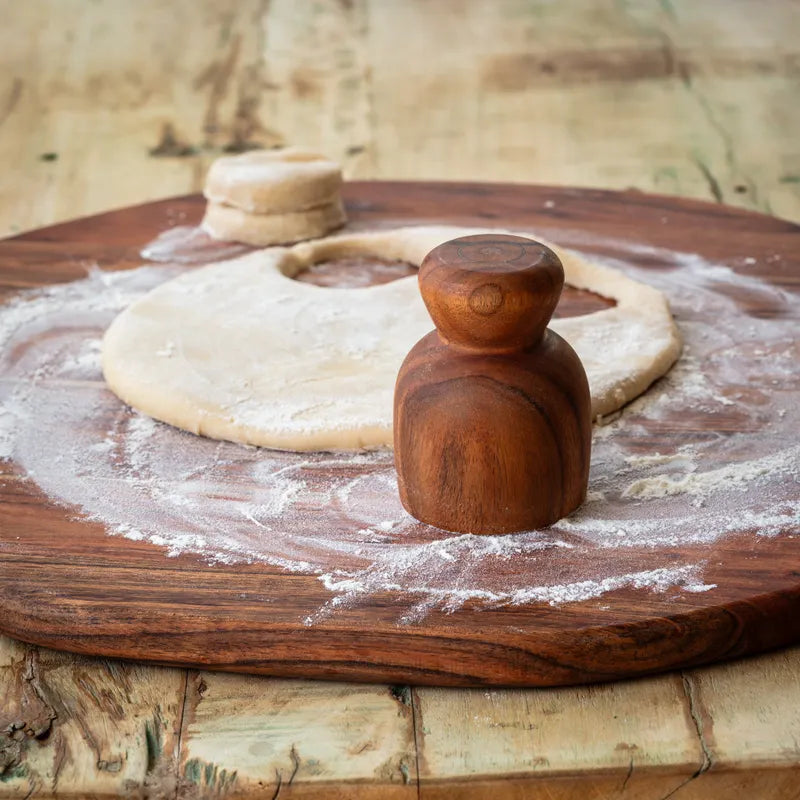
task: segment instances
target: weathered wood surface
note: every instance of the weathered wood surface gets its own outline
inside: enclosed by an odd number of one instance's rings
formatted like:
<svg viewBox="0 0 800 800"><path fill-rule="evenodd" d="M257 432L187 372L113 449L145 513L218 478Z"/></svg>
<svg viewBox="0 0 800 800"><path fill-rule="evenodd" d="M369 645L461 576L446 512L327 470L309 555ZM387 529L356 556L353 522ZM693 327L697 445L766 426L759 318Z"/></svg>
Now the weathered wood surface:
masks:
<svg viewBox="0 0 800 800"><path fill-rule="evenodd" d="M449 2L435 15L424 0L314 3L314 13L300 14L291 0L272 2L91 3L4 0L3 70L0 76L0 230L4 235L108 208L199 189L209 158L231 144L305 142L343 159L348 176L517 180L648 190L724 201L800 221L797 4L774 0L753 6L724 0L641 3ZM412 697L428 720L417 725L422 797L432 797L436 781L484 778L471 795L521 796L663 798L725 797L796 798L800 760L800 649L686 673L682 682L669 677L584 689L496 692L488 713L482 691L413 689ZM289 739L301 757L293 788L305 785L328 719L365 753L380 747L359 712L363 686L327 699L303 728L292 717L295 703L272 702L282 681L202 673L216 703L191 730L182 722L184 671L116 665L128 678L108 680L108 664L0 640L0 731L10 710L26 703L20 718L42 732L41 739L5 733L0 741L0 795L14 797L110 795L173 797L212 796L222 776L235 772L240 795L268 796L295 771ZM379 780L369 763L342 794L349 796ZM201 734L218 757L206 765L192 745ZM166 725L160 745L146 741L156 713ZM318 698L318 683L304 682L300 710ZM185 693L187 710L203 708L198 691ZM399 757L390 779L399 787L406 778ZM345 758L324 765L334 784ZM392 735L401 742L407 725L401 712ZM407 777L415 790L416 764L406 762ZM273 759L249 755L272 746ZM173 757L176 733L185 748Z"/></svg>
<svg viewBox="0 0 800 800"><path fill-rule="evenodd" d="M515 181L644 190L713 199L800 220L800 104L796 103L800 62L797 51L800 6L780 0L761 2L756 13L748 3L719 0L648 3L449 0L432 8L426 0L322 2L300 12L294 0L94 2L89 9L83 0L0 0L5 27L0 85L0 234L10 233L137 202L200 190L206 166L215 155L259 144L304 143L342 160L347 178L441 179Z"/></svg>
<svg viewBox="0 0 800 800"><path fill-rule="evenodd" d="M548 797L570 800L588 796L651 800L669 796L692 800L732 797L784 800L798 797L800 720L800 648L737 663L618 684L554 690L455 690L320 683L177 670L72 656L0 639L0 797L106 797L195 798L214 797L503 798Z"/></svg>

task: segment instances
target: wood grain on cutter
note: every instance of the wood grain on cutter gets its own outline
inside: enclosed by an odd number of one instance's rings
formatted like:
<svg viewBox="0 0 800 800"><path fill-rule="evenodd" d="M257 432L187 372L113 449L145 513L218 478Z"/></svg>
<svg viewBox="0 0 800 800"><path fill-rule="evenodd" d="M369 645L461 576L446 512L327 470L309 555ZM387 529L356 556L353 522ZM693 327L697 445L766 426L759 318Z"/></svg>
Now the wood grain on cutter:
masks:
<svg viewBox="0 0 800 800"><path fill-rule="evenodd" d="M105 535L101 525L76 519L41 496L31 482L6 474L2 482L0 534L6 568L0 576L0 626L17 638L79 652L276 675L448 685L548 685L598 681L709 662L776 647L799 639L800 556L793 539L758 537L746 530L716 542L703 579L719 586L712 592L686 595L678 606L659 595L631 588L616 590L610 608L584 603L555 608L533 604L447 613L434 610L414 627L396 626L408 600L388 593L311 627L303 626L301 610L321 606L330 595L314 576L284 573L264 565L211 566L189 555L167 560L159 547ZM700 251L705 257L735 263L743 251L757 262L746 269L786 289L797 287L797 263L791 259L798 227L786 222L720 206L639 194L505 185L353 183L345 189L351 217L358 224L431 221L477 225L476 208L490 207L504 225L532 231L545 226L556 241L559 228L597 233L600 250L615 237L662 247ZM138 263L137 248L176 219L196 223L202 210L201 198L190 197L136 207L27 234L0 244L0 286L6 291L82 277L86 258L108 269L124 269ZM740 288L730 287L740 309L763 316L782 314ZM274 599L268 616L260 603L243 598L267 595ZM708 559L709 548L699 545L687 554ZM642 267L660 269L643 255ZM775 251L787 254L780 261L768 258Z"/></svg>
<svg viewBox="0 0 800 800"><path fill-rule="evenodd" d="M576 352L559 336L546 328L559 300L564 280L563 266L553 251L541 244L518 236L486 234L458 238L434 248L424 259L419 271L419 289L437 329L421 339L410 351L399 370L394 399L394 452L401 501L414 518L448 531L481 534L499 534L545 527L570 514L584 501L588 482L591 444L591 402L586 374Z"/></svg>

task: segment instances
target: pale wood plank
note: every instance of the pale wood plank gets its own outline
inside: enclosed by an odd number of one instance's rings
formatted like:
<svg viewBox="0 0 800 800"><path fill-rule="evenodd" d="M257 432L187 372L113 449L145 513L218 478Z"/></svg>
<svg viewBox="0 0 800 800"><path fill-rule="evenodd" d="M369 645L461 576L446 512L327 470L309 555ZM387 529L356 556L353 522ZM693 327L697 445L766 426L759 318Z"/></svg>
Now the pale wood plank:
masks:
<svg viewBox="0 0 800 800"><path fill-rule="evenodd" d="M0 0L0 15L13 21L14 33L5 37L0 81L0 200L2 234L200 188L209 160L225 148L270 141L258 105L264 79L262 73L262 1L220 2L213 0L178 0L174 2L110 2L87 4L82 0L57 2ZM161 155L150 153L160 147Z"/></svg>
<svg viewBox="0 0 800 800"><path fill-rule="evenodd" d="M688 672L685 677L693 699L694 713L699 722L707 748L711 753L711 770L740 768L800 766L800 646L780 652Z"/></svg>
<svg viewBox="0 0 800 800"><path fill-rule="evenodd" d="M681 800L711 800L715 798L752 797L767 800L799 797L800 791L800 646L777 653L643 681L556 690L454 692L424 688L414 689L422 798L527 797L584 798L588 789L600 797L645 798L675 797Z"/></svg>
<svg viewBox="0 0 800 800"><path fill-rule="evenodd" d="M185 672L97 659L87 659L42 648L29 647L0 635L0 797L99 796L120 796L132 793L174 794L177 762L177 745L185 686Z"/></svg>
<svg viewBox="0 0 800 800"><path fill-rule="evenodd" d="M7 166L0 189L1 231L10 232L81 214L199 188L210 158L225 148L304 141L342 159L350 177L521 180L651 190L715 199L800 219L800 159L796 45L790 32L799 26L797 5L770 0L753 16L744 5L715 0L699 5L685 1L661 4L477 2L462 0L430 7L424 0L402 3L367 2L314 4L301 14L289 0L271 3L179 3L95 4L88 15L81 0L52 4L1 0L0 9L14 19L18 34L11 38L0 83L0 155Z"/></svg>
<svg viewBox="0 0 800 800"><path fill-rule="evenodd" d="M491 792L501 797L535 796L584 797L588 786L598 790L598 796L649 797L656 786L663 795L691 778L702 766L704 758L679 676L672 675L644 680L587 687L546 690L467 690L458 692L425 688L414 689L422 798L479 798Z"/></svg>
<svg viewBox="0 0 800 800"><path fill-rule="evenodd" d="M202 672L193 674L188 690L180 768L181 783L230 797L283 796L284 792L300 797L415 798L417 781L412 710L405 694L380 686L270 679Z"/></svg>
<svg viewBox="0 0 800 800"><path fill-rule="evenodd" d="M800 6L771 1L760 5L758 15L750 15L744 2L723 3L716 0L706 4L666 3L663 20L649 20L643 6L634 6L633 14L644 27L654 26L675 66L679 83L701 119L682 132L688 159L698 167L714 199L797 220L800 200L794 180L800 170L800 147L796 133L800 127L800 105L795 101L800 83L797 44L786 37L785 30L800 30ZM683 128L685 121L678 116L675 127Z"/></svg>
<svg viewBox="0 0 800 800"><path fill-rule="evenodd" d="M370 8L370 56L378 172L381 176L524 181L645 190L711 199L800 219L800 195L798 189L800 106L789 99L798 92L797 46L780 28L799 26L798 8L771 1L753 20L739 4L734 14L727 2L649 4L617 3L528 3L477 4L462 0L435 14L424 0L402 3L402 7L375 2ZM399 29L417 31L401 48L393 47Z"/></svg>

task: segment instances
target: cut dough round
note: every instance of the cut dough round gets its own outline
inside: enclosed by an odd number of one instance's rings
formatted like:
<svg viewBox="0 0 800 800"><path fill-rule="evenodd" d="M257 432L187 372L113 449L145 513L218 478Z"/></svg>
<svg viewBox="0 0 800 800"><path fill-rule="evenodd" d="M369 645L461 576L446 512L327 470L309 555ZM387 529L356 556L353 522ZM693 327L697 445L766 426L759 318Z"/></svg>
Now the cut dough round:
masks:
<svg viewBox="0 0 800 800"><path fill-rule="evenodd" d="M202 228L214 238L227 241L235 241L261 247L278 244L287 244L321 236L344 224L346 217L341 203L338 199L326 205L290 213L260 214L252 214L230 206L209 202L202 223Z"/></svg>
<svg viewBox="0 0 800 800"><path fill-rule="evenodd" d="M427 226L335 236L286 248L272 248L192 270L160 286L122 312L107 330L103 346L103 370L109 386L121 399L146 414L186 430L215 438L288 450L341 450L392 445L393 385L401 363L414 343L433 328L414 276L366 288L325 288L292 280L292 276L318 261L361 255L419 263L434 246L451 239L488 230ZM549 243L561 258L568 284L614 298L618 305L586 316L553 320L551 327L567 339L580 355L589 377L594 417L610 413L642 392L672 365L680 351L680 339L665 297L657 290Z"/></svg>
<svg viewBox="0 0 800 800"><path fill-rule="evenodd" d="M261 214L282 214L330 204L337 200L342 183L341 169L338 164L316 153L297 147L289 147L272 150L258 150L219 158L213 162L207 174L204 193L208 201L235 207L247 212Z"/></svg>

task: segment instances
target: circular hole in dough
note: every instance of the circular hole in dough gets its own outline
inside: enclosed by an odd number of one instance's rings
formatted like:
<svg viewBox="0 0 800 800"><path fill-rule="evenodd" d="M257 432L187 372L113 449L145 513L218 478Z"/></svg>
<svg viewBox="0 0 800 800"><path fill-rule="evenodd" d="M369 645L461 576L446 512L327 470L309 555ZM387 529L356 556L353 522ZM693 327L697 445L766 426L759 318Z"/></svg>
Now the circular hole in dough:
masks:
<svg viewBox="0 0 800 800"><path fill-rule="evenodd" d="M433 327L419 293L415 274L378 285L331 289L292 279L315 263L363 257L418 265L430 249L447 240L487 230L424 225L394 230L345 234L283 248L271 248L192 270L158 287L123 311L106 331L103 347L103 370L109 386L123 400L144 413L188 431L221 439L287 450L345 450L391 446L394 384L399 366L412 345ZM680 352L680 339L665 297L655 289L625 276L622 272L589 261L575 253L545 242L560 255L569 285L613 300L617 304L585 315L552 320L551 327L569 341L581 357L589 379L594 416L609 414L634 398L668 370Z"/></svg>

